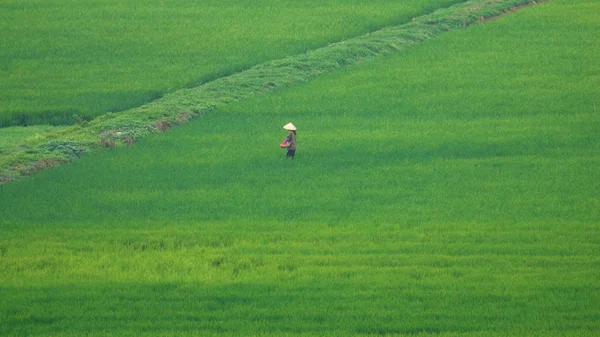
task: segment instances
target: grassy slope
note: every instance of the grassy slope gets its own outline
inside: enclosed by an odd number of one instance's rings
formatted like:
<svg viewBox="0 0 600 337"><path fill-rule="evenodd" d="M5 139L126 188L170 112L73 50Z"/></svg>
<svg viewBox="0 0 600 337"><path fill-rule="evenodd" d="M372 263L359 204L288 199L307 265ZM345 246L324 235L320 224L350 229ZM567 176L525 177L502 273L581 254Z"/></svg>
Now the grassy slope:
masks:
<svg viewBox="0 0 600 337"><path fill-rule="evenodd" d="M98 154L0 188L3 216L1 251L3 333L119 335L213 334L232 335L360 334L525 335L598 335L600 316L599 259L599 119L593 108L598 71L594 56L598 43L588 35L598 28L593 14L599 5L583 1L553 1L468 30L451 33L414 48L405 53L322 77L306 85L223 108L197 122L162 135L146 138L135 147ZM296 162L286 161L277 145L284 135L279 127L290 120L299 126L299 150Z"/></svg>
<svg viewBox="0 0 600 337"><path fill-rule="evenodd" d="M335 0L326 2L282 0L240 1L206 0L202 1L180 0L166 2L130 0L117 2L110 0L81 1L49 0L43 2L28 0L5 0L0 6L0 63L0 92L0 125L73 124L73 114L88 118L112 111L121 111L140 105L174 90L233 73L254 65L302 52L390 25L403 23L428 11L457 2L453 0L406 0L395 2L381 0L359 1Z"/></svg>

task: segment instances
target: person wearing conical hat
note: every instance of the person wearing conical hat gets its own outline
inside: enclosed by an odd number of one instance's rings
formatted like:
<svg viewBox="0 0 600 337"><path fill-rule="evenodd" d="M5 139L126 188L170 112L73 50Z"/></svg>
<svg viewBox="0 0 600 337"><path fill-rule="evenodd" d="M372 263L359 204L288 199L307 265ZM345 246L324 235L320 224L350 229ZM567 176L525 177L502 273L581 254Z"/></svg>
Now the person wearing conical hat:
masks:
<svg viewBox="0 0 600 337"><path fill-rule="evenodd" d="M288 130L288 134L286 140L289 145L287 146L287 150L286 159L291 157L291 159L294 159L295 154L297 147L297 133L296 128L291 122L282 127L286 130Z"/></svg>

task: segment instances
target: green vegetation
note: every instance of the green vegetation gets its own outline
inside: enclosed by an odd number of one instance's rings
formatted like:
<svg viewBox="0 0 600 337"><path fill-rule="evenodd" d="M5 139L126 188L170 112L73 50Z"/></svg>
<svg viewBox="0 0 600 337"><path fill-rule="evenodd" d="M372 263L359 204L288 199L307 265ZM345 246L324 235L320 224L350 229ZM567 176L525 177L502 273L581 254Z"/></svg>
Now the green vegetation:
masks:
<svg viewBox="0 0 600 337"><path fill-rule="evenodd" d="M600 160L600 118L595 109L600 68L596 58L599 2L555 0L464 30L453 31L392 55L321 76L308 83L219 107L196 121L166 133L143 138L133 147L93 153L80 160L39 173L28 179L0 186L0 335L124 336L147 335L375 336L380 335L462 336L597 336L600 329ZM280 127L291 120L298 126L299 149L295 161L287 160L278 145L286 133Z"/></svg>
<svg viewBox="0 0 600 337"><path fill-rule="evenodd" d="M245 71L215 80L194 88L179 90L153 102L118 114L109 113L89 122L77 115L77 126L57 132L49 132L32 140L25 140L19 143L15 150L0 159L0 181L11 181L38 171L47 165L38 165L49 160L68 161L72 158L60 153L48 153L48 142L64 141L69 142L70 146L79 148L79 152L87 152L102 147L113 147L124 143L130 145L139 138L159 130L163 131L172 126L184 124L196 117L210 112L219 106L301 82L338 68L361 62L379 56L398 52L414 44L448 31L462 28L486 18L492 17L512 8L526 3L530 0L511 0L490 3L486 1L476 0L437 10L430 14L413 19L409 24L389 27L373 33L337 43L303 54L293 56L259 65Z"/></svg>
<svg viewBox="0 0 600 337"><path fill-rule="evenodd" d="M47 126L34 126L25 128L19 127L10 127L2 129L2 137L0 137L0 155L7 155L14 152L18 150L19 144L37 139L43 134L45 134L49 131L56 131L61 128Z"/></svg>
<svg viewBox="0 0 600 337"><path fill-rule="evenodd" d="M211 80L263 62L307 51L333 42L363 34L385 26L403 23L432 10L458 2L458 0L407 0L396 2L381 0L359 1L350 0L310 1L283 0L241 1L205 0L200 2L191 0L151 1L130 0L124 1L103 0L85 1L47 0L42 3L34 0L4 0L0 6L0 92L0 125L71 124L75 122L74 113L85 120L110 111L121 111L146 103L174 90Z"/></svg>

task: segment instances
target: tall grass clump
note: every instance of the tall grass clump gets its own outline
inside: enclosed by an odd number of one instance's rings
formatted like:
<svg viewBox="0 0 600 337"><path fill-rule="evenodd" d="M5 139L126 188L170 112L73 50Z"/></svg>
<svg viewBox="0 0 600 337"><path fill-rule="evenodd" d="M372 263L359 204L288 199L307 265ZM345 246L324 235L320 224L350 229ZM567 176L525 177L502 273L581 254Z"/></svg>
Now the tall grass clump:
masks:
<svg viewBox="0 0 600 337"><path fill-rule="evenodd" d="M439 7L453 4L458 0L438 0L434 1L410 0L399 3L379 0L364 2L337 0L319 4L309 1L201 1L181 0L168 2L131 0L117 3L113 1L76 2L61 0L46 1L42 4L29 0L9 0L0 5L1 58L0 97L0 125L71 124L75 122L74 113L86 120L107 112L122 111L151 101L177 89L196 85L271 60L299 53L392 24L399 24Z"/></svg>
<svg viewBox="0 0 600 337"><path fill-rule="evenodd" d="M91 154L81 160L45 171L29 179L0 187L0 335L72 335L342 336L409 335L434 336L595 336L600 329L600 258L599 150L600 121L594 107L599 66L594 55L597 2L555 0L464 30L452 32L407 49L405 53L387 56L319 77L308 83L219 108L195 123L142 139L133 147ZM278 145L286 134L280 127L291 120L298 128L298 149L295 161L287 160Z"/></svg>

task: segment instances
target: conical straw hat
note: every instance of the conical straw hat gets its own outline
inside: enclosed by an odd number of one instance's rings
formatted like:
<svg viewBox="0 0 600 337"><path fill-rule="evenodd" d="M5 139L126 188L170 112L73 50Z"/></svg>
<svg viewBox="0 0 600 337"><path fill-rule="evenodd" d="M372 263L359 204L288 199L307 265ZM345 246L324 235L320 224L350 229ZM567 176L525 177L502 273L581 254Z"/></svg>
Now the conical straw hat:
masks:
<svg viewBox="0 0 600 337"><path fill-rule="evenodd" d="M296 130L296 128L291 122L282 127L286 130L288 130L292 131Z"/></svg>

